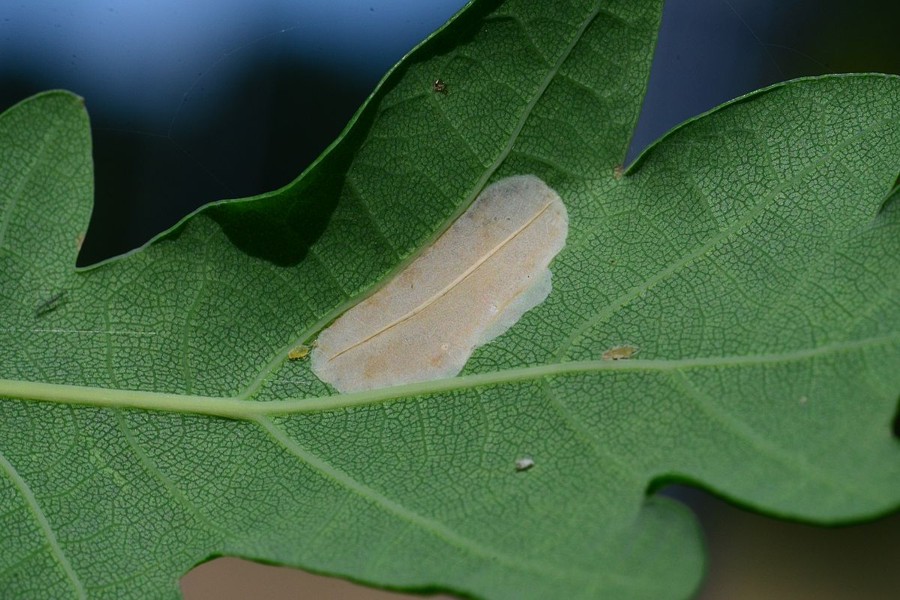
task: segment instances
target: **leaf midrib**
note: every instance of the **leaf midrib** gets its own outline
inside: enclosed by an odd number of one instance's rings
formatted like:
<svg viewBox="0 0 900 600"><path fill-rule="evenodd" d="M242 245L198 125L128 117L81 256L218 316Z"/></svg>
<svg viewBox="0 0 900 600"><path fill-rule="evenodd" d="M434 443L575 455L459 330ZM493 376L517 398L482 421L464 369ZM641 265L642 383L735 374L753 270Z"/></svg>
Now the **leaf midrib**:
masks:
<svg viewBox="0 0 900 600"><path fill-rule="evenodd" d="M792 363L830 355L863 350L900 343L900 332L889 335L837 342L812 348L799 348L778 353L670 359L634 359L614 361L596 360L561 362L468 375L351 393L257 402L235 396L219 397L100 388L96 387L0 379L0 398L104 408L115 408L184 413L242 420L253 420L264 417L332 411L461 390L606 371L635 372L667 372L708 368L739 367Z"/></svg>

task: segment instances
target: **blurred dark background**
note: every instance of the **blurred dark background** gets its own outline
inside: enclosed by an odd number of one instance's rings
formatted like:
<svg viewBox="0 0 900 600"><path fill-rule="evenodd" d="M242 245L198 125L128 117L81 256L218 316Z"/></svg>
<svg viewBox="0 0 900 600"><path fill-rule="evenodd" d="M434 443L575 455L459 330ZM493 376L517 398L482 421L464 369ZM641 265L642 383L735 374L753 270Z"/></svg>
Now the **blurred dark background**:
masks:
<svg viewBox="0 0 900 600"><path fill-rule="evenodd" d="M252 195L278 188L292 180L333 140L389 67L463 5L463 0L312 0L122 1L0 0L0 110L46 88L65 88L84 96L92 120L97 202L79 262L83 266L139 246L197 207L214 200ZM900 72L900 2L889 0L668 0L648 94L630 158L672 126L738 95L786 79L829 72ZM828 530L777 522L743 513L700 491L670 487L667 492L689 503L701 516L711 547L710 575L703 600L726 598L897 598L900 582L900 516L857 527ZM258 581L239 577L254 598L305 598L384 597L381 592L354 592L348 583L327 581L323 589L300 573L253 565ZM215 561L184 578L188 598L235 598L242 588L223 574L241 572L232 562L215 575ZM284 596L271 585L278 577L290 579ZM204 583L199 573L213 573Z"/></svg>

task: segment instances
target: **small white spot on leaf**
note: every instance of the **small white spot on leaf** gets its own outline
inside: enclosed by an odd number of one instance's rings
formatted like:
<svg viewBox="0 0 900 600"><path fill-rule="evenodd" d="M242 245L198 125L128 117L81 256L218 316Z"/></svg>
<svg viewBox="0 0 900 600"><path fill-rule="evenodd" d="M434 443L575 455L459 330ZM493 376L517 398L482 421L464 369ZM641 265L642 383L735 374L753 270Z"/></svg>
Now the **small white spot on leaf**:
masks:
<svg viewBox="0 0 900 600"><path fill-rule="evenodd" d="M517 472L525 471L530 469L535 465L534 460L530 457L526 456L516 460L515 464L515 468Z"/></svg>

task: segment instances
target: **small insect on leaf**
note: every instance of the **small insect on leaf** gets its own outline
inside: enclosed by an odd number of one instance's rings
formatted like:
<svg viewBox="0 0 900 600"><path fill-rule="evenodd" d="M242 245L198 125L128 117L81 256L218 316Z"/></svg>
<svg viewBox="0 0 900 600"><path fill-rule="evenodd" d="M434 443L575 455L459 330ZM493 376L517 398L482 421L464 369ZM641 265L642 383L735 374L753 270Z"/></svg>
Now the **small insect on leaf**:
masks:
<svg viewBox="0 0 900 600"><path fill-rule="evenodd" d="M619 345L621 346L616 346L609 349L602 354L602 360L624 360L633 357L639 350L637 347L629 345Z"/></svg>
<svg viewBox="0 0 900 600"><path fill-rule="evenodd" d="M61 291L41 301L35 308L35 318L40 317L57 309L61 305L66 294L66 291Z"/></svg>
<svg viewBox="0 0 900 600"><path fill-rule="evenodd" d="M442 79L437 79L432 83L432 88L433 92L442 94L447 95L449 92L446 84Z"/></svg>
<svg viewBox="0 0 900 600"><path fill-rule="evenodd" d="M301 360L305 359L310 353L310 348L304 344L300 344L289 351L287 358L292 361Z"/></svg>
<svg viewBox="0 0 900 600"><path fill-rule="evenodd" d="M530 469L535 465L534 460L530 457L527 456L520 458L515 461L515 471L520 472L525 471Z"/></svg>

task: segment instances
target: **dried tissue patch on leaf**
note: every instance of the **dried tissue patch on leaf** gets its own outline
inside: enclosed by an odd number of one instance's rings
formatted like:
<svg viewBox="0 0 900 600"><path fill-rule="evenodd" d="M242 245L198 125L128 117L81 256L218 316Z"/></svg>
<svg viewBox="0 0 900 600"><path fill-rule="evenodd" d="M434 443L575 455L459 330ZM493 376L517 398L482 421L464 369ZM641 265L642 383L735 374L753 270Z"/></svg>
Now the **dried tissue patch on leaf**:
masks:
<svg viewBox="0 0 900 600"><path fill-rule="evenodd" d="M550 261L563 248L569 227L566 209L558 194L537 177L528 175L505 178L486 188L466 211L428 249L376 293L344 314L320 335L311 356L313 373L343 393L457 376L475 349L500 335L516 323L523 314L545 300L551 289Z"/></svg>

